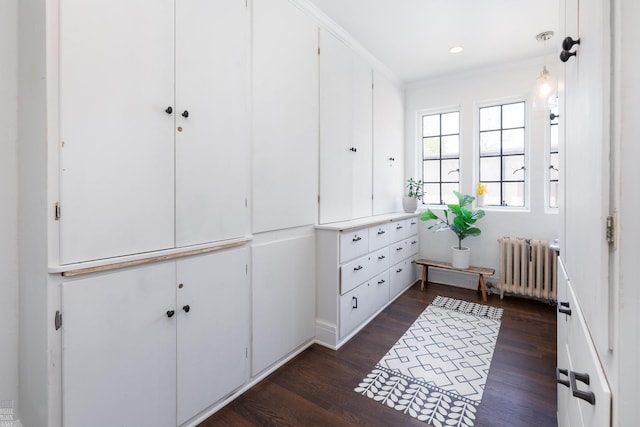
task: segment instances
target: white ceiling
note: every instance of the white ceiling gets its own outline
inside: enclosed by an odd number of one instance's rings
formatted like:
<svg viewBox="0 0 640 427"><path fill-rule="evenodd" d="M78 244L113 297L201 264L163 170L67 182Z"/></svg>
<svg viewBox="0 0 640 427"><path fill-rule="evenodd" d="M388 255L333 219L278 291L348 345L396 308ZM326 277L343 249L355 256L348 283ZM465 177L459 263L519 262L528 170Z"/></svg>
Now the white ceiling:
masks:
<svg viewBox="0 0 640 427"><path fill-rule="evenodd" d="M549 59L559 51L560 39L557 33L559 4L558 0L309 0L318 8L344 29L397 76L406 83L432 78L476 68L486 67L545 55ZM556 32L555 37L545 43L535 40L537 34L548 30ZM464 45L464 52L457 54L449 54L449 48L455 45Z"/></svg>

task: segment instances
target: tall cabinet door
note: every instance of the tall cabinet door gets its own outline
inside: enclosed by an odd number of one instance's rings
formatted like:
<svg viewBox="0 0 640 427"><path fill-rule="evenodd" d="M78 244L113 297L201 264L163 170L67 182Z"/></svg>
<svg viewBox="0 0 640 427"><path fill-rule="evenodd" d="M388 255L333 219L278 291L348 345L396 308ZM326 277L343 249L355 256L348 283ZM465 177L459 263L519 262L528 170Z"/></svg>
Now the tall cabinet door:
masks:
<svg viewBox="0 0 640 427"><path fill-rule="evenodd" d="M248 274L249 248L241 248L184 259L177 262L177 275L178 279L177 300L178 334L177 361L178 425L183 423L236 389L246 382L248 375L248 353L250 326L250 303Z"/></svg>
<svg viewBox="0 0 640 427"><path fill-rule="evenodd" d="M176 2L176 246L183 246L238 237L248 234L248 185L250 124L249 119L249 70L250 14L245 0L212 1L208 0L191 0Z"/></svg>
<svg viewBox="0 0 640 427"><path fill-rule="evenodd" d="M60 261L64 264L173 247L174 199L173 129L174 116L164 111L173 106L174 92L174 36L173 32L174 0L156 0L93 2L78 0L59 0L59 103L61 236Z"/></svg>
<svg viewBox="0 0 640 427"><path fill-rule="evenodd" d="M609 325L610 319L608 262L609 248L606 237L606 219L609 214L609 189L610 181L609 150L610 128L609 124L610 70L609 2L601 0L566 0L565 36L582 39L582 43L572 48L578 53L564 64L565 78L564 108L565 132L562 154L563 158L564 200L561 206L563 221L563 236L560 255L567 269L567 273L576 293L597 349L601 354L605 354L609 346Z"/></svg>
<svg viewBox="0 0 640 427"><path fill-rule="evenodd" d="M65 281L62 285L62 382L63 424L68 427L109 426L120 423L139 426L175 426L176 414L176 323L175 308L175 263L163 263ZM114 412L119 421L114 423Z"/></svg>
<svg viewBox="0 0 640 427"><path fill-rule="evenodd" d="M326 223L370 216L372 212L372 68L350 48L328 32L321 30L320 37L320 223Z"/></svg>
<svg viewBox="0 0 640 427"><path fill-rule="evenodd" d="M374 75L374 85L373 94L374 98L373 121L373 215L396 212L402 210L401 201L404 193L403 182L404 136L404 101L402 91L377 71Z"/></svg>

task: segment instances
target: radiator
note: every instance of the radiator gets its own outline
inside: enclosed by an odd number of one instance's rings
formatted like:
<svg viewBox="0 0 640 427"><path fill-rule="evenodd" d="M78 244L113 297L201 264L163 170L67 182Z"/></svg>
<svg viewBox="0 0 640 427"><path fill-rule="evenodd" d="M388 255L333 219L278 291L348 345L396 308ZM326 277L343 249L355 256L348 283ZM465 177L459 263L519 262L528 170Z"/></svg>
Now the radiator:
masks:
<svg viewBox="0 0 640 427"><path fill-rule="evenodd" d="M527 239L512 237L498 237L500 259L499 264L500 278L497 286L500 291L501 299L507 293L526 296L554 301L557 299L557 252L549 248L546 240Z"/></svg>

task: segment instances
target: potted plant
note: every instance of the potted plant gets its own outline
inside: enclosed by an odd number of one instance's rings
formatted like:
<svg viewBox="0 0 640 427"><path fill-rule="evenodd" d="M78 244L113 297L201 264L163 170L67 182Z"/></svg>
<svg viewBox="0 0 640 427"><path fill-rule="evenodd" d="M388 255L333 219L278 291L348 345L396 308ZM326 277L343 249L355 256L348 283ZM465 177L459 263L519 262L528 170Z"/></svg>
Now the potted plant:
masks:
<svg viewBox="0 0 640 427"><path fill-rule="evenodd" d="M417 208L417 204L418 200L421 200L424 194L423 189L423 180L414 180L413 178L409 178L407 182L407 186L408 191L407 195L403 197L403 208L405 212L411 213L415 212Z"/></svg>
<svg viewBox="0 0 640 427"><path fill-rule="evenodd" d="M420 218L423 221L436 220L436 223L427 228L431 229L435 228L436 232L446 230L450 230L454 232L458 239L458 245L452 247L453 254L452 259L452 266L459 268L468 268L470 264L470 249L462 246L462 240L470 236L480 236L481 230L475 226L476 221L485 216L485 212L481 209L475 210L469 210L468 208L476 198L472 196L453 191L458 200L458 204L449 204L443 212L444 218L438 217L434 212L429 209L422 214Z"/></svg>

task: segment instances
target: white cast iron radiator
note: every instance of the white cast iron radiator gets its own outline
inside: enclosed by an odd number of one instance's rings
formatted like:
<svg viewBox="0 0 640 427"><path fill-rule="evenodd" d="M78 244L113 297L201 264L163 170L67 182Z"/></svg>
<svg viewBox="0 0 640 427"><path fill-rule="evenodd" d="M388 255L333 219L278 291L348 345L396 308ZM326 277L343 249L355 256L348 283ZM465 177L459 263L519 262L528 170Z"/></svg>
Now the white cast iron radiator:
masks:
<svg viewBox="0 0 640 427"><path fill-rule="evenodd" d="M500 291L501 299L505 292L509 293L556 301L557 297L557 252L549 248L547 240L526 239L513 237L499 237L498 241L500 248L500 259L499 264L500 278L497 286Z"/></svg>

